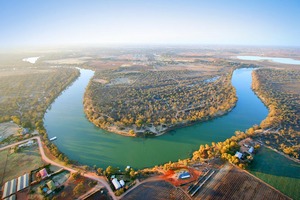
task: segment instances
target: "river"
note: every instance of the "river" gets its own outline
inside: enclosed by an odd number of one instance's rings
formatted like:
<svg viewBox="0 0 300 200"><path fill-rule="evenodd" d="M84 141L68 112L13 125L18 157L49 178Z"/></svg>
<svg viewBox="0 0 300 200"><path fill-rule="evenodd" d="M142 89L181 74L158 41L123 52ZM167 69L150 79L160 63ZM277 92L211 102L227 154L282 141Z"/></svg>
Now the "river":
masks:
<svg viewBox="0 0 300 200"><path fill-rule="evenodd" d="M83 97L85 89L89 81L93 76L94 72L90 70L80 69L81 75L72 85L59 96L47 111L45 115L44 121L49 137L57 136L58 139L54 142L62 152L63 152L71 159L86 165L101 167L105 168L109 165L116 166L123 168L128 165L138 168L150 167L170 161L174 161L192 156L193 151L199 148L200 144L222 141L232 136L236 130L244 130L255 124L259 124L268 115L268 110L251 89L251 73L253 69L238 69L234 71L232 78L232 84L236 88L238 99L236 107L228 114L210 121L200 123L187 127L181 128L158 137L152 138L140 138L126 137L105 131L96 127L86 119L83 109Z"/></svg>
<svg viewBox="0 0 300 200"><path fill-rule="evenodd" d="M237 56L238 59L243 60L258 61L262 61L267 60L273 62L284 64L295 65L300 65L300 60L296 60L291 58L287 58L273 57L256 56Z"/></svg>

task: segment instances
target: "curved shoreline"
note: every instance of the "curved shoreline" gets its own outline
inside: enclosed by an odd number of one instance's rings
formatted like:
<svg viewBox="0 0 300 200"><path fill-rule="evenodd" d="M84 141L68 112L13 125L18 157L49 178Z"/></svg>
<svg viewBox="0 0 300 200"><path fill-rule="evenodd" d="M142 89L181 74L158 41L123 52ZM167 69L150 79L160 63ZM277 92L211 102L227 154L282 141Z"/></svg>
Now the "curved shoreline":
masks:
<svg viewBox="0 0 300 200"><path fill-rule="evenodd" d="M236 106L237 101L236 99L234 106L232 107L228 110L218 114L218 113L213 116L214 117L209 116L205 117L206 119L201 120L197 120L193 122L191 122L191 121L179 124L176 124L168 127L164 130L157 133L150 132L153 134L147 134L147 130L142 131L144 132L137 133L140 134L144 134L142 135L133 135L128 133L128 131L126 132L127 131L118 130L117 126L112 126L108 128L103 128L95 124L87 118L88 120L98 128L101 129L108 131L108 132L120 135L127 137L158 137L170 132L171 131L182 128L191 126L205 122L207 122L224 116L230 113ZM129 130L133 128L131 128L127 127ZM222 111L217 111L220 112Z"/></svg>
<svg viewBox="0 0 300 200"><path fill-rule="evenodd" d="M198 149L200 144L223 141L232 136L235 130L244 130L250 127L254 124L260 123L267 115L267 111L262 103L254 94L250 88L251 84L251 73L252 69L238 69L233 75L232 84L236 90L236 93L239 99L234 109L231 108L231 112L223 113L223 117L217 117L204 123L197 122L179 126L167 130L170 131L176 129L175 133L164 134L159 137L154 137L151 139L136 137L124 137L118 134L108 132L95 126L94 124L87 120L82 102L85 89L93 75L92 70L83 70L78 80L62 95L54 102L51 109L45 114L45 125L49 138L56 136L59 138L54 143L64 155L68 156L71 160L75 160L79 163L86 164L92 166L96 164L97 166L106 167L110 165L122 167L129 165L139 169L156 165L189 157L194 150ZM254 106L258 106L256 110L250 108Z"/></svg>
<svg viewBox="0 0 300 200"><path fill-rule="evenodd" d="M228 102L225 102L221 105L216 105L221 107L224 103L232 106L226 110L219 110L215 111L215 114L211 115L204 116L200 119L193 121L183 120L182 122L174 124L161 124L155 127L152 122L152 126L147 125L143 125L139 128L134 124L130 126L125 126L121 129L116 125L104 126L100 124L96 124L94 120L91 120L91 116L88 115L87 110L89 109L84 108L84 112L87 120L99 128L107 131L112 133L128 137L156 137L161 136L173 130L194 125L199 123L206 122L210 121L223 116L227 114L233 110L236 106L238 99L236 92L236 88L232 84L232 76L234 71L238 69L244 69L242 68L233 68L230 72L230 84L234 94L235 99L234 102L230 102L230 99L228 99ZM95 73L90 80L87 87L88 88L93 80ZM90 109L95 113L95 108L93 107ZM107 116L100 113L99 116ZM128 133L133 130L134 134ZM86 97L86 90L84 94ZM85 104L85 97L83 103ZM89 101L93 101L90 98ZM92 70L94 73L96 72ZM93 106L93 104L89 105Z"/></svg>

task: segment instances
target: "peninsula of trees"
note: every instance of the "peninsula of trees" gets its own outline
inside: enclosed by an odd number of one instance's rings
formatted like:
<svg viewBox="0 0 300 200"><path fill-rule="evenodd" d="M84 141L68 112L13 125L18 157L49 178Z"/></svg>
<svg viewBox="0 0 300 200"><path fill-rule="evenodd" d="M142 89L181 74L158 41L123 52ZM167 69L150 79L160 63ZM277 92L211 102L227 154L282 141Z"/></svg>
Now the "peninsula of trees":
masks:
<svg viewBox="0 0 300 200"><path fill-rule="evenodd" d="M238 67L250 67L248 66L242 66L237 63L232 63L222 60L206 61L205 64L198 68L193 66L204 62L198 60L192 62L193 67L183 68L178 61L168 65L161 61L150 62L145 65L124 65L115 69L98 70L88 86L84 98L84 106L85 112L89 120L99 127L106 130L128 136L143 136L148 135L157 136L177 127L184 126L200 121L205 121L224 114L229 111L234 107L237 100L235 89L231 83L231 78L233 70ZM192 63L185 63L188 67Z"/></svg>

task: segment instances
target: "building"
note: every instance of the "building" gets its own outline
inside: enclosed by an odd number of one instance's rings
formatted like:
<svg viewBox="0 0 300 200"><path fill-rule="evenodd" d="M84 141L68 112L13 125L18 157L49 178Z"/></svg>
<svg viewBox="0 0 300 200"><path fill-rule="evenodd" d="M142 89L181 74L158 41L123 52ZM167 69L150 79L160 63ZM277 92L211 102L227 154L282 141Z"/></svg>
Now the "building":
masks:
<svg viewBox="0 0 300 200"><path fill-rule="evenodd" d="M29 128L23 128L22 133L24 135L28 133L29 133Z"/></svg>
<svg viewBox="0 0 300 200"><path fill-rule="evenodd" d="M46 183L46 184L51 191L52 189L52 191L56 189L56 187L53 181L51 180Z"/></svg>
<svg viewBox="0 0 300 200"><path fill-rule="evenodd" d="M33 140L30 140L26 143L21 144L18 146L19 148L24 147L28 147L32 145L34 143Z"/></svg>
<svg viewBox="0 0 300 200"><path fill-rule="evenodd" d="M254 151L254 148L251 146L248 151L251 155Z"/></svg>
<svg viewBox="0 0 300 200"><path fill-rule="evenodd" d="M189 172L183 172L185 173L181 173L179 176L179 179L186 179L191 177L191 176Z"/></svg>
<svg viewBox="0 0 300 200"><path fill-rule="evenodd" d="M43 178L48 177L48 174L45 168L44 168L40 170L39 173L42 179L45 179Z"/></svg>
<svg viewBox="0 0 300 200"><path fill-rule="evenodd" d="M12 179L14 180L9 181L4 184L3 194L2 197L3 199L7 197L8 197L16 192L16 184L17 180L16 179Z"/></svg>
<svg viewBox="0 0 300 200"><path fill-rule="evenodd" d="M22 176L18 177L17 191L19 191L23 189L28 187L29 185L29 174L27 174L29 173L25 174Z"/></svg>
<svg viewBox="0 0 300 200"><path fill-rule="evenodd" d="M120 189L121 187L121 185L117 179L118 178L114 178L112 181L113 184L116 190Z"/></svg>
<svg viewBox="0 0 300 200"><path fill-rule="evenodd" d="M242 153L237 151L235 155L235 157L239 158L240 160L242 158L243 154Z"/></svg>
<svg viewBox="0 0 300 200"><path fill-rule="evenodd" d="M126 185L125 184L124 180L120 180L119 182L122 187Z"/></svg>

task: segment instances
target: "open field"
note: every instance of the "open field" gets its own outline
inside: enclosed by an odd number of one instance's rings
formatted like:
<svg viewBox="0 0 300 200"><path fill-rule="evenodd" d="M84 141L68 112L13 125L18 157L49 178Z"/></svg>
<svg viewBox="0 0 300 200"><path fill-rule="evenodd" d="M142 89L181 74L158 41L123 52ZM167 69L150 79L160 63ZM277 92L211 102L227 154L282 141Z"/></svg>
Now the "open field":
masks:
<svg viewBox="0 0 300 200"><path fill-rule="evenodd" d="M262 147L259 152L255 156L255 158L249 170L252 174L279 190L290 197L294 199L300 199L300 192L299 188L300 182L300 164L294 162L265 147Z"/></svg>
<svg viewBox="0 0 300 200"><path fill-rule="evenodd" d="M163 181L152 181L154 182L149 182L143 183L136 188L125 195L122 199L123 200L133 200L137 199L150 200L164 200L168 199L185 200L189 200L190 198L179 188L174 187L174 186L167 182Z"/></svg>
<svg viewBox="0 0 300 200"><path fill-rule="evenodd" d="M2 183L4 183L7 181L29 172L35 169L44 165L44 163L41 158L38 147L39 146L35 144L29 147L23 147L18 150L15 154L13 149L5 150L1 151L0 156L0 166L4 166L2 167L4 168L1 167L1 180L3 179Z"/></svg>
<svg viewBox="0 0 300 200"><path fill-rule="evenodd" d="M0 142L4 139L11 135L13 135L17 133L20 128L19 127L19 126L14 123L8 122L4 123L0 123Z"/></svg>
<svg viewBox="0 0 300 200"><path fill-rule="evenodd" d="M244 199L258 199L256 200L264 199L268 199L272 200L277 199L289 199L289 198L257 179L245 172L231 165L225 165L222 169L209 180L207 184L203 186L200 190L195 196L195 199L203 200L204 199L237 199L235 200Z"/></svg>

